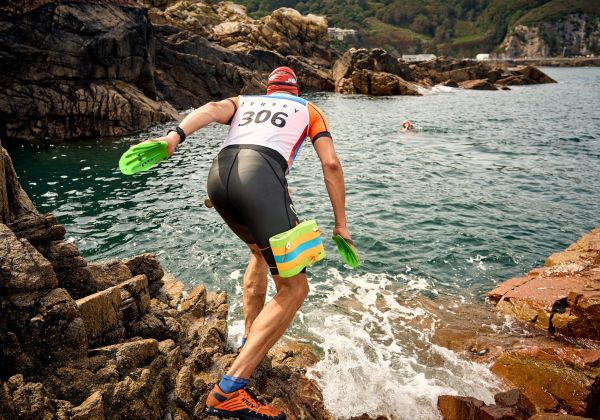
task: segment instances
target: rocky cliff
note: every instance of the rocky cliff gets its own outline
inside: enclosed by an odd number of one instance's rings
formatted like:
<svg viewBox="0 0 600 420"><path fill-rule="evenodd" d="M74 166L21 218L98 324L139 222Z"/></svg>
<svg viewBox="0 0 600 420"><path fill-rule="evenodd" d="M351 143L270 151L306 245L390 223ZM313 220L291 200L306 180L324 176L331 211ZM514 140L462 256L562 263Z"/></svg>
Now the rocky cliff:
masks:
<svg viewBox="0 0 600 420"><path fill-rule="evenodd" d="M123 135L155 123L168 121L178 117L175 109L167 103L155 101L157 94L154 77L154 34L148 23L145 10L134 3L122 2L20 2L23 9L17 9L15 4L9 3L13 7L4 6L0 18L0 115L0 135L6 139L33 142L55 142L79 138Z"/></svg>
<svg viewBox="0 0 600 420"><path fill-rule="evenodd" d="M558 19L534 24L518 24L512 29L501 45L505 50L508 58L534 58L555 57L586 56L591 54L600 55L600 16L582 13L575 13L562 16Z"/></svg>
<svg viewBox="0 0 600 420"><path fill-rule="evenodd" d="M243 7L226 2L215 5L210 2L184 0L135 2L131 0L98 0L83 2L71 0L21 0L0 5L0 93L0 136L10 142L53 143L84 138L126 135L154 124L178 119L177 111L238 94L264 93L266 86L266 77L274 67L287 65L298 74L300 91L333 91L374 95L419 95L417 86L428 87L441 83L456 87L491 90L518 84L544 83L553 81L538 70L527 69L516 73L469 61L444 59L421 63L405 63L382 50L351 50L342 56L330 47L326 19L312 15L304 16L292 9L282 8L259 20L250 18Z"/></svg>
<svg viewBox="0 0 600 420"><path fill-rule="evenodd" d="M118 418L171 419L188 419L203 418L204 401L211 386L228 368L236 356L227 344L227 297L225 293L209 292L201 284L186 295L182 284L164 271L154 256L147 254L120 261L89 264L80 256L75 245L64 242L65 230L51 214L40 215L20 187L7 152L0 148L0 419L113 419ZM254 373L251 383L263 398L286 411L291 419L324 419L332 417L324 409L322 395L316 383L302 374L317 359L309 346L294 343L274 348Z"/></svg>

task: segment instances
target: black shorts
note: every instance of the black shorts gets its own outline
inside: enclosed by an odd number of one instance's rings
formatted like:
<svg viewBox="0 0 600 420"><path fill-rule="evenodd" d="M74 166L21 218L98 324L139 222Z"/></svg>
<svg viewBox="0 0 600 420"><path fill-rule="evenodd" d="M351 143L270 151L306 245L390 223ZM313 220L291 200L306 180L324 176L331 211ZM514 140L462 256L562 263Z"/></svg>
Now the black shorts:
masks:
<svg viewBox="0 0 600 420"><path fill-rule="evenodd" d="M269 238L292 228L299 223L294 207L289 194L285 177L287 162L279 153L266 147L256 145L233 145L222 149L214 160L208 176L207 187L208 195L214 207L234 233L247 244L257 244L270 268L272 274L278 274L274 258L269 243Z"/></svg>

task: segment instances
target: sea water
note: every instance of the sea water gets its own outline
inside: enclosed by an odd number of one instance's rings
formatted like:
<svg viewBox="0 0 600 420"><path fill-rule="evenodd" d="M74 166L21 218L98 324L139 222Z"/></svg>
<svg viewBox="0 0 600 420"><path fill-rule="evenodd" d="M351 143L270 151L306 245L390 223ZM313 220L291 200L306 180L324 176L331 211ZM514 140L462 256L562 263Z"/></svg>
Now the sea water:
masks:
<svg viewBox="0 0 600 420"><path fill-rule="evenodd" d="M348 224L363 263L356 271L343 265L328 237L334 222L319 162L309 141L304 145L289 176L291 195L302 219L316 218L324 231L328 259L309 270L311 293L285 337L313 343L321 360L309 373L321 383L327 407L340 419L365 413L391 415L401 419L438 419L436 403L440 394L470 395L492 403L494 393L502 389L485 365L477 364L434 343L434 332L449 319L473 326L486 322L499 331L515 328L502 318L484 321L460 309L470 305L485 307L484 294L503 280L526 273L600 223L600 68L554 69L543 69L560 83L512 88L508 91L470 91L447 88L426 90L421 97L373 97L330 94L307 95L327 116L346 179ZM126 257L145 252L156 253L163 266L191 288L200 283L229 292L231 345L237 345L242 331L241 283L248 252L212 209L204 207L208 169L225 135L227 127L212 125L189 137L172 158L150 171L132 176L121 176L116 162L129 145L163 134L173 123L159 126L125 138L88 140L48 147L22 147L9 149L22 184L40 212L53 212L66 227L68 241L75 243L90 262ZM418 129L404 134L400 123L409 118Z"/></svg>

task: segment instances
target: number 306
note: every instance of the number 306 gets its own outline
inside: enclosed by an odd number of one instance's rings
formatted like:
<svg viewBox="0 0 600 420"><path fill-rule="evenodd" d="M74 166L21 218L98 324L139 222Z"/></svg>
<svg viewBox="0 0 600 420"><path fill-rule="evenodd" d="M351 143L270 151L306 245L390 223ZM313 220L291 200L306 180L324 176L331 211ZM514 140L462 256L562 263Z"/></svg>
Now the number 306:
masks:
<svg viewBox="0 0 600 420"><path fill-rule="evenodd" d="M242 120L237 126L244 126L249 124L252 122L259 124L270 120L271 124L275 126L280 128L286 126L286 121L283 117L288 117L288 114L281 112L277 112L272 114L270 110L262 110L257 113L249 111L243 113Z"/></svg>

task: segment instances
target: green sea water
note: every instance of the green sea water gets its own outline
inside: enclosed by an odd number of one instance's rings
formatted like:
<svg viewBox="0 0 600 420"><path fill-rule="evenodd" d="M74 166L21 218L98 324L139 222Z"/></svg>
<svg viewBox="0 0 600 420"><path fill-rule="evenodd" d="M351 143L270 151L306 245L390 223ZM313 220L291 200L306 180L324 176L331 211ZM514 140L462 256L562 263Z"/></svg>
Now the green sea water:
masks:
<svg viewBox="0 0 600 420"><path fill-rule="evenodd" d="M330 94L306 95L326 113L346 177L348 225L364 262L354 271L342 265L331 240L326 240L327 259L310 270L311 293L287 336L313 342L322 359L313 372L324 388L327 406L340 418L366 413L392 414L400 418L437 418L436 397L443 393L470 395L489 401L500 386L483 366L474 364L432 343L432 336L445 314L466 303L485 305L484 296L495 284L541 265L545 258L600 224L600 68L544 69L558 84L516 87L509 91L485 92L440 88L422 92L425 96L376 98ZM90 262L126 257L145 252L155 252L165 268L191 287L200 283L230 292L230 334L233 345L241 330L241 277L248 254L243 244L231 233L215 211L204 206L207 171L226 133L226 127L213 125L191 136L173 157L150 171L127 177L118 171L118 158L130 145L165 132L173 124L165 124L125 138L89 140L46 147L8 148L22 184L40 212L53 212L67 229L67 236ZM288 178L292 197L302 219L316 218L325 232L331 231L333 219L318 160L309 142L305 143ZM407 117L419 130L402 134L400 124ZM512 328L499 318L496 329ZM365 395L364 400L348 399L351 395Z"/></svg>

